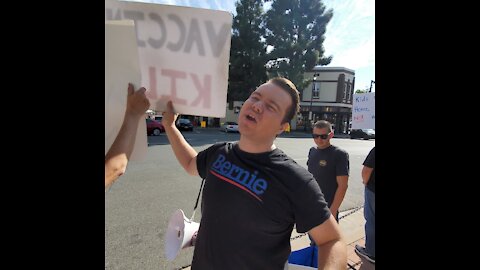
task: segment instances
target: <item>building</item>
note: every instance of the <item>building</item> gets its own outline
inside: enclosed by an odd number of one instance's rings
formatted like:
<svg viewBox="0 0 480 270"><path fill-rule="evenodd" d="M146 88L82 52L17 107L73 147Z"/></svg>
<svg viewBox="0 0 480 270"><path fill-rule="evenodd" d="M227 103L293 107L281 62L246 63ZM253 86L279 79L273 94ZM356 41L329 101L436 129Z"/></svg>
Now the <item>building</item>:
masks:
<svg viewBox="0 0 480 270"><path fill-rule="evenodd" d="M296 121L292 121L292 129L301 130L311 130L312 124L319 120L326 120L334 125L334 129L336 134L348 133L352 115L352 100L354 91L355 73L353 70L343 67L329 67L315 66L313 70L304 74L304 78L313 81L304 90L299 90L301 95L300 100L300 111L297 117Z"/></svg>
<svg viewBox="0 0 480 270"><path fill-rule="evenodd" d="M226 108L226 115L224 118L220 118L220 125L221 125L225 122L234 122L238 123L238 115L242 106L243 106L244 101L235 101L232 103L227 103Z"/></svg>

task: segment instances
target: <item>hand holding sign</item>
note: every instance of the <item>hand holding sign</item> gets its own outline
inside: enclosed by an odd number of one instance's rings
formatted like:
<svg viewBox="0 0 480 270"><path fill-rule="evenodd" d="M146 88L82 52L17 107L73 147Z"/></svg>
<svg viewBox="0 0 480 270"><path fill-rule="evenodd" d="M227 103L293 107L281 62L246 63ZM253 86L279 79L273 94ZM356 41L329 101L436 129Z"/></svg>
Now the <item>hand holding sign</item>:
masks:
<svg viewBox="0 0 480 270"><path fill-rule="evenodd" d="M131 157L136 140L139 123L144 123L143 117L150 104L145 95L145 88L141 88L134 92L134 86L130 83L128 84L127 103L125 114L121 127L113 143L105 155L105 189L109 186L121 175L125 172L127 164ZM143 133L146 131L143 128Z"/></svg>
<svg viewBox="0 0 480 270"><path fill-rule="evenodd" d="M126 113L125 117L130 116L140 118L140 117L145 115L145 113L148 109L150 106L150 104L145 94L146 90L143 86L135 92L133 84L129 83L128 87L127 102L127 106Z"/></svg>
<svg viewBox="0 0 480 270"><path fill-rule="evenodd" d="M173 106L172 101L168 101L166 110L162 114L162 123L166 129L170 127L174 127L175 126L175 122L178 116L179 115L175 113Z"/></svg>

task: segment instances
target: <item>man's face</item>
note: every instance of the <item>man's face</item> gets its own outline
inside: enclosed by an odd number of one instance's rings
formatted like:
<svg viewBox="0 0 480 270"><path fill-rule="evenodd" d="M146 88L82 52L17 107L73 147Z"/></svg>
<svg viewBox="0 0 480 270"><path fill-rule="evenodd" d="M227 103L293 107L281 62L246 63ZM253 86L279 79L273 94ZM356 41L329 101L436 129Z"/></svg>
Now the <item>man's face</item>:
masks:
<svg viewBox="0 0 480 270"><path fill-rule="evenodd" d="M328 128L319 128L315 127L312 134L314 137L314 141L318 148L322 149L328 147L330 144L330 140L333 135L332 133L328 131ZM323 140L322 138L323 136Z"/></svg>
<svg viewBox="0 0 480 270"><path fill-rule="evenodd" d="M273 138L282 132L286 124L287 123L282 124L282 120L285 118L286 112L292 104L291 96L284 90L278 86L272 83L265 83L256 89L244 103L240 111L239 118L239 131L242 136L252 136L261 139Z"/></svg>

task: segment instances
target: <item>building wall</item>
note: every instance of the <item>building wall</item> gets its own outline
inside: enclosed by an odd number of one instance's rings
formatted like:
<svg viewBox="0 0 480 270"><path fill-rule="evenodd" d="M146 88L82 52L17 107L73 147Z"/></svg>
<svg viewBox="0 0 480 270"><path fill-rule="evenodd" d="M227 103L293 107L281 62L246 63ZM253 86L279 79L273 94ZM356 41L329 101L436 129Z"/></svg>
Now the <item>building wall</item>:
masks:
<svg viewBox="0 0 480 270"><path fill-rule="evenodd" d="M297 118L296 129L302 129L306 131L311 129L311 125L316 121L324 119L332 122L336 129L335 133L345 133L349 131L348 123L351 118L351 111L354 88L355 72L347 68L341 67L325 67L317 66L311 71L305 73L304 78L312 81L305 89L301 90L301 105L300 113ZM312 98L312 86L314 73L316 75L315 89L319 89L319 95Z"/></svg>
<svg viewBox="0 0 480 270"><path fill-rule="evenodd" d="M355 76L354 71L346 68L340 67L320 67L316 66L313 71L305 73L304 78L308 80L313 80L313 76L316 72L318 75L316 81L316 87L320 89L320 94L319 98L314 98L313 102L317 101L326 102L337 102L341 103L343 100L336 97L340 94L344 95L343 94L343 90L338 94L337 89L339 82L338 80L340 75L343 74L344 78L345 86L349 85L348 86L347 93L347 103L351 104L352 96L354 89L353 83ZM303 91L302 97L302 101L309 102L312 94L312 81Z"/></svg>
<svg viewBox="0 0 480 270"><path fill-rule="evenodd" d="M232 109L229 109L229 104L227 103L226 111L226 115L225 118L220 118L220 125L225 122L237 122L238 124L238 114L244 102L242 101L234 101Z"/></svg>
<svg viewBox="0 0 480 270"><path fill-rule="evenodd" d="M315 82L316 86L314 86L320 90L319 94L319 98L314 98L313 101L320 100L324 102L335 102L336 100L336 93L337 83L336 81L334 82ZM302 100L310 103L310 99L312 95L312 83L310 83L304 91L304 94Z"/></svg>
<svg viewBox="0 0 480 270"><path fill-rule="evenodd" d="M316 89L319 89L319 96L312 99L312 82L304 89L299 89L301 96L300 113L290 122L291 130L309 130L313 122L323 119L330 121L335 127L335 133L347 133L349 129L348 124L351 119L352 101L354 89L355 71L342 67L323 67L317 66L310 72L304 74L304 79L312 80L315 73L318 74L315 84ZM220 118L220 124L229 121L238 122L238 113L243 103L242 101L235 101L231 110L227 103L226 118ZM308 119L310 115L314 119Z"/></svg>

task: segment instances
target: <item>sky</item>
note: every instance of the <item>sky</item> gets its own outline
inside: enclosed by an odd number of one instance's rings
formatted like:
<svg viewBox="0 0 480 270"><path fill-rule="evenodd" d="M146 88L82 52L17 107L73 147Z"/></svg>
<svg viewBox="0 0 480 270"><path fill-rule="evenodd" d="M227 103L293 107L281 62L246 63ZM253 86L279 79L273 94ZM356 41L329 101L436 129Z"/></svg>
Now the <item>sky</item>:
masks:
<svg viewBox="0 0 480 270"><path fill-rule="evenodd" d="M375 81L375 0L323 0L324 5L329 9L332 8L334 13L333 17L327 26L324 44L325 52L325 56L333 56L332 62L327 66L332 67L344 67L355 71L355 90L360 89L369 89L372 84L372 91L375 91L375 83L371 84L371 81ZM130 1L145 2L193 7L229 11L235 15L235 0L132 0ZM268 9L269 5L264 7Z"/></svg>

